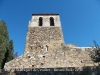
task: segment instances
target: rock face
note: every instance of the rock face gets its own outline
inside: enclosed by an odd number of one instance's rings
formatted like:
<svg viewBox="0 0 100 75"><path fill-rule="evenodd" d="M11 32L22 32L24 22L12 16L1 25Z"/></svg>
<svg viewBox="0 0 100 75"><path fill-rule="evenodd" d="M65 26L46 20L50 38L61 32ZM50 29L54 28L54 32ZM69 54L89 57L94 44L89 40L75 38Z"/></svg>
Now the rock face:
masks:
<svg viewBox="0 0 100 75"><path fill-rule="evenodd" d="M29 23L29 25L27 35L26 41L25 50L23 55L10 61L5 64L4 68L7 70L21 68L51 68L68 67L78 67L89 66L93 66L94 63L92 61L89 55L93 48L84 48L78 47L74 45L70 44L65 44L63 39L62 30L60 22L59 14L34 14L32 15L32 19Z"/></svg>

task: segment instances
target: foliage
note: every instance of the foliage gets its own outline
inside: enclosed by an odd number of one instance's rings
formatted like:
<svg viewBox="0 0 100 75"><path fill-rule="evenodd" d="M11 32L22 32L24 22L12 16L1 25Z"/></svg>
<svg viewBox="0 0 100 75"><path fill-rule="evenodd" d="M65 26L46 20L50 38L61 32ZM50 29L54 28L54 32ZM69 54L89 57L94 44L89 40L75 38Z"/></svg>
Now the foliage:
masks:
<svg viewBox="0 0 100 75"><path fill-rule="evenodd" d="M18 57L18 53L17 51L14 55L14 58L17 58Z"/></svg>
<svg viewBox="0 0 100 75"><path fill-rule="evenodd" d="M0 68L3 68L5 63L13 59L13 50L14 52L13 47L13 41L11 39L9 42L9 37L7 28L6 23L2 20L0 20Z"/></svg>
<svg viewBox="0 0 100 75"><path fill-rule="evenodd" d="M9 42L9 47L8 52L7 61L5 62L7 62L13 59L14 58L14 54L12 53L14 53L13 46L13 41L11 39Z"/></svg>
<svg viewBox="0 0 100 75"><path fill-rule="evenodd" d="M92 67L94 66L84 66L83 68L83 72L82 70L81 75L100 75L100 67L98 66Z"/></svg>
<svg viewBox="0 0 100 75"><path fill-rule="evenodd" d="M100 62L100 47L94 39L93 43L94 41L95 48L94 49L91 53L91 57L94 62Z"/></svg>

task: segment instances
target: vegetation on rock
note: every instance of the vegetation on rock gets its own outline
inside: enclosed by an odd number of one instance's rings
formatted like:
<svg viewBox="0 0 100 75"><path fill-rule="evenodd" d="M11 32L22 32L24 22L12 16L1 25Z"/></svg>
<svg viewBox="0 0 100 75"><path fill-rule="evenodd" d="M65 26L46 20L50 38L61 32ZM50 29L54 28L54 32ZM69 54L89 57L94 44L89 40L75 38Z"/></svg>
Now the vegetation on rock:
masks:
<svg viewBox="0 0 100 75"><path fill-rule="evenodd" d="M93 51L91 53L91 57L94 62L100 62L100 47L95 40L93 41L95 46Z"/></svg>

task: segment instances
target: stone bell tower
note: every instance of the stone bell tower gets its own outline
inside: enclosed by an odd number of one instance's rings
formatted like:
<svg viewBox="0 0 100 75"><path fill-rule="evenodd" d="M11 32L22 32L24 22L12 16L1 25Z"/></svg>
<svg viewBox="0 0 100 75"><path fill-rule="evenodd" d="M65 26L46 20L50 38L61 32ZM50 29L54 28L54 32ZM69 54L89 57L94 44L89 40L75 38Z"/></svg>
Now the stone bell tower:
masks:
<svg viewBox="0 0 100 75"><path fill-rule="evenodd" d="M6 70L18 68L48 68L53 67L60 66L62 65L55 64L59 61L57 57L58 55L61 56L61 54L57 54L56 56L55 52L56 54L58 50L59 53L63 53L61 52L62 50L62 43L64 43L62 32L62 30L60 20L59 14L32 14L32 18L29 22L27 35L26 38L25 50L23 55L5 64L5 67L4 67ZM55 62L55 58L57 59ZM13 65L10 65L11 64Z"/></svg>
<svg viewBox="0 0 100 75"><path fill-rule="evenodd" d="M35 49L35 51L37 50L39 51L45 49L43 48L47 49L43 51L48 51L50 48L48 44L54 44L56 46L58 44L60 44L64 42L63 39L62 30L60 20L59 14L32 14L32 18L29 22L28 30L27 35L26 41L25 52L23 53L27 53L34 52Z"/></svg>

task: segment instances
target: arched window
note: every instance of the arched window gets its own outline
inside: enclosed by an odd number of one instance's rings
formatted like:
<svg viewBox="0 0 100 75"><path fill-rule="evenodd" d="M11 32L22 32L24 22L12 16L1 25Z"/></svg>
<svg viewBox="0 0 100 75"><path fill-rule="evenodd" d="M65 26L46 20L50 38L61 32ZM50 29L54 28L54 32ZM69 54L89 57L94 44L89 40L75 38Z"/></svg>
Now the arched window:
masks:
<svg viewBox="0 0 100 75"><path fill-rule="evenodd" d="M52 17L50 17L50 26L54 26L54 18Z"/></svg>
<svg viewBox="0 0 100 75"><path fill-rule="evenodd" d="M42 24L42 17L40 17L39 20L39 26L42 26L43 22Z"/></svg>

